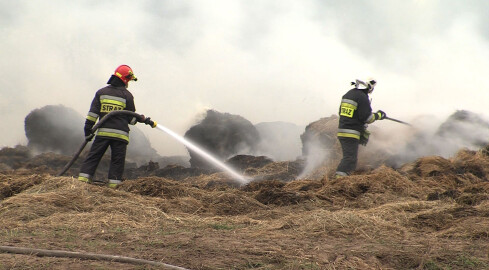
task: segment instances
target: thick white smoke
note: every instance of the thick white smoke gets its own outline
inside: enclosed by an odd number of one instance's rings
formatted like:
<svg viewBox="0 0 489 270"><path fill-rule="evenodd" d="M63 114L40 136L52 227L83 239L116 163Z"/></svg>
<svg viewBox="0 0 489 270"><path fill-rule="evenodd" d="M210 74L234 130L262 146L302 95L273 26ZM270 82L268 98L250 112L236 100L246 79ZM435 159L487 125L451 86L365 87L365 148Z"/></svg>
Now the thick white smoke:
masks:
<svg viewBox="0 0 489 270"><path fill-rule="evenodd" d="M64 104L85 116L95 91L103 86L117 65L124 63L134 68L139 81L131 84L129 90L134 94L137 110L182 135L194 122L194 117L205 107L242 116L254 123L281 121L303 126L322 117L336 113L339 101L353 79L374 76L379 82L373 96L373 107L401 119L411 119L418 115L432 114L444 118L457 109L465 109L484 115L488 94L483 89L489 68L487 1L478 0L467 3L453 0L441 1L372 0L366 1L260 1L256 0L166 1L145 0L141 1L64 1L60 0L20 1L0 0L0 52L2 59L0 66L0 111L4 132L0 140L1 147L25 142L23 119L33 109L52 104ZM143 130L161 155L185 154L185 147L171 138L147 128Z"/></svg>
<svg viewBox="0 0 489 270"><path fill-rule="evenodd" d="M371 153L377 151L388 154L389 158L386 162L389 166L397 167L423 156L431 156L435 155L447 158L453 157L457 152L463 149L474 150L478 150L489 144L489 121L472 112L460 110L455 112L445 119L440 119L432 115L421 116L411 120L412 126L402 126L398 125L388 129L377 129L369 144Z"/></svg>

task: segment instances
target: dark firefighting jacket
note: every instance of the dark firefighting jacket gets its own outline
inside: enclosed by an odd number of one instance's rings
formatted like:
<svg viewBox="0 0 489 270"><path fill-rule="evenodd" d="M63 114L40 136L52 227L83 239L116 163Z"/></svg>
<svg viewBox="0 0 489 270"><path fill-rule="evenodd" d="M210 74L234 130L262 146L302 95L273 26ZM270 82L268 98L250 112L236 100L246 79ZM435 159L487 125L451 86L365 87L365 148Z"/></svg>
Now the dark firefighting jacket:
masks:
<svg viewBox="0 0 489 270"><path fill-rule="evenodd" d="M133 95L123 86L109 85L97 91L95 96L92 101L90 109L86 118L85 129L92 127L98 119L103 117L108 113L115 110L126 110L135 112L135 108ZM137 122L135 117L126 115L113 115L98 128L96 135L98 137L103 137L129 142L129 132L130 130L128 124L134 125Z"/></svg>
<svg viewBox="0 0 489 270"><path fill-rule="evenodd" d="M360 139L361 134L366 129L366 124L370 124L376 120L373 114L367 90L353 88L346 93L342 98L341 104L339 110L339 123L337 137L346 137Z"/></svg>

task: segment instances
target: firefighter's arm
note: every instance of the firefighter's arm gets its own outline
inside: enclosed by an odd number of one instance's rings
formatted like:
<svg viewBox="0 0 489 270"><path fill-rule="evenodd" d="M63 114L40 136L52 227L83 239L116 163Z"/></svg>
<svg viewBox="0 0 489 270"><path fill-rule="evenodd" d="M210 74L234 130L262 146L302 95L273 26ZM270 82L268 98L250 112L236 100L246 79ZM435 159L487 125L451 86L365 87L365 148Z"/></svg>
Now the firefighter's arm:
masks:
<svg viewBox="0 0 489 270"><path fill-rule="evenodd" d="M382 120L386 118L386 114L382 110L378 110L377 112L371 114L367 120L366 123L370 124L377 120Z"/></svg>
<svg viewBox="0 0 489 270"><path fill-rule="evenodd" d="M98 118L99 118L100 108L100 99L98 93L97 93L92 101L89 112L88 113L86 117L86 119L84 127L84 134L87 140L91 140L92 136L93 138L92 128L95 124Z"/></svg>
<svg viewBox="0 0 489 270"><path fill-rule="evenodd" d="M134 112L136 111L134 101L134 100L132 97L125 102L127 102L126 106L126 110ZM135 125L140 120L133 116L128 116L128 123L132 125Z"/></svg>

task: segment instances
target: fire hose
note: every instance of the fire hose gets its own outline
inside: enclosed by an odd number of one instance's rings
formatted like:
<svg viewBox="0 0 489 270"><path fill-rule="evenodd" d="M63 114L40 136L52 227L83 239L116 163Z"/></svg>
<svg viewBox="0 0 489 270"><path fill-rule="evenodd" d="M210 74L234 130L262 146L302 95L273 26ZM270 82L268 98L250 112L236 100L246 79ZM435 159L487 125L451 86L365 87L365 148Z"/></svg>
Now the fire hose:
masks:
<svg viewBox="0 0 489 270"><path fill-rule="evenodd" d="M400 123L406 125L410 126L412 125L408 123L400 120L388 117L385 117L385 119Z"/></svg>
<svg viewBox="0 0 489 270"><path fill-rule="evenodd" d="M60 250L53 250L39 249L19 247L7 246L0 246L0 252L4 252L8 253L17 254L34 255L42 257L43 256L80 259L106 261L124 263L128 263L142 265L146 264L154 266L158 266L162 269L177 270L188 270L188 269L181 267L168 264L160 262L121 256L90 253L76 252Z"/></svg>
<svg viewBox="0 0 489 270"><path fill-rule="evenodd" d="M144 116L134 112L125 110L118 110L110 112L101 119L92 127L90 135L86 137L84 141L69 163L67 163L63 169L57 176L62 176L72 165L77 159L87 144L95 135L96 130L105 122L110 118L116 115L120 115L125 114L125 115L134 116L138 121L143 120ZM153 128L157 126L156 122L150 121L147 124L152 126Z"/></svg>

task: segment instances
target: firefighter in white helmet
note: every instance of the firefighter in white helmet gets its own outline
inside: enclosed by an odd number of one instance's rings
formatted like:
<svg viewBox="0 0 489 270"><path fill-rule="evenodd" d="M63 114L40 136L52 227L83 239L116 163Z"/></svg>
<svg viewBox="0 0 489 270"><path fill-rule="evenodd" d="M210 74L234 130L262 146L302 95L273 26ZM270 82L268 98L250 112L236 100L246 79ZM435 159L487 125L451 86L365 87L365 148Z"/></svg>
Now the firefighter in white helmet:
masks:
<svg viewBox="0 0 489 270"><path fill-rule="evenodd" d="M341 144L343 156L341 161L337 168L335 175L336 178L348 175L356 169L359 144L366 145L370 134L367 130L367 125L377 120L381 120L385 119L386 115L383 111L372 112L369 96L373 91L377 83L375 79L369 79L365 81L357 80L351 83L354 87L343 96L339 110L339 123L337 136Z"/></svg>

